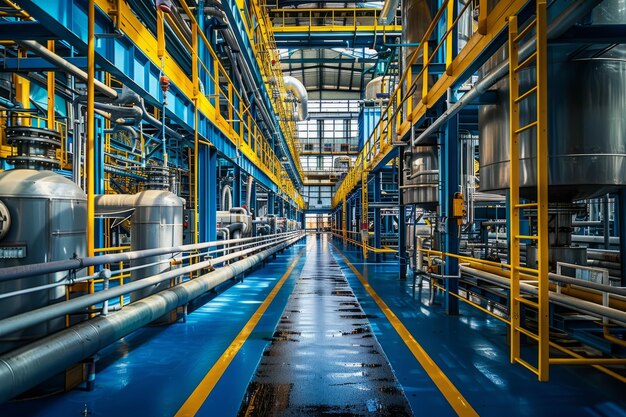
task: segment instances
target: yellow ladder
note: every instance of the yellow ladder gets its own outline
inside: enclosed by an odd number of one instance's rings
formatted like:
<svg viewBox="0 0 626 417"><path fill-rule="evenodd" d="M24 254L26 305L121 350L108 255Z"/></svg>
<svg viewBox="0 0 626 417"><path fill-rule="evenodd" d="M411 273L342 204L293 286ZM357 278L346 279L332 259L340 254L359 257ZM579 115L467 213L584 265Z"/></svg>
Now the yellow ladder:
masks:
<svg viewBox="0 0 626 417"><path fill-rule="evenodd" d="M367 261L369 238L369 212L368 177L368 171L364 170L361 177L361 193L362 191L361 200L361 221L359 227L359 231L361 235L362 249L363 258Z"/></svg>
<svg viewBox="0 0 626 417"><path fill-rule="evenodd" d="M549 377L549 334L548 227L548 195L547 88L547 31L546 0L536 0L536 16L522 31L518 30L517 16L510 16L509 21L509 43L510 123L510 202L509 206L511 267L510 292L510 316L511 320L510 339L511 362L520 364L535 373L540 381L547 381ZM530 136L521 136L522 133L534 129L536 133L536 150L537 198L535 203L520 203L519 191L520 185L520 140L532 140ZM520 266L520 244L522 240L534 240L537 246L537 269ZM537 210L537 235L525 236L520 234L520 209L532 208ZM537 342L538 348L536 366L521 358L520 347L521 334ZM519 72L534 62L536 71L536 84L520 94L519 88ZM520 103L535 97L537 113L535 121L520 126ZM526 38L534 27L536 34L536 51L520 62L518 51L520 41ZM537 310L537 334L523 327L520 314L522 304ZM522 296L520 292L520 277L523 272L525 280L536 279L538 292L536 302Z"/></svg>

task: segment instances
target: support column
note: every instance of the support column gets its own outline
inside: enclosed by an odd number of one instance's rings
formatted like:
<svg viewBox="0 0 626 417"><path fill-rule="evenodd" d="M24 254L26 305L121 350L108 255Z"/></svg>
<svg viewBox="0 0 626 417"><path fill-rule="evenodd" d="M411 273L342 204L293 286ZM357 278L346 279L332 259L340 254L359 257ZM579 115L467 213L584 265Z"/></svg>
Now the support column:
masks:
<svg viewBox="0 0 626 417"><path fill-rule="evenodd" d="M447 122L444 135L439 136L439 155L440 193L439 197L441 216L445 223L445 230L441 235L443 252L457 254L459 250L459 226L457 218L451 218L454 195L459 191L460 177L459 164L460 166L458 139L458 115L454 115ZM458 293L458 279L445 279L446 297L445 307L447 315L458 315L458 299L452 295ZM459 270L457 258L448 257L443 268L443 275L457 275Z"/></svg>
<svg viewBox="0 0 626 417"><path fill-rule="evenodd" d="M275 194L271 191L268 190L267 196L268 194L267 209L267 214L275 214Z"/></svg>
<svg viewBox="0 0 626 417"><path fill-rule="evenodd" d="M404 152L403 147L399 147L398 158L398 173L399 195L398 227L398 244L399 266L399 280L406 280L407 273L406 250L406 228L404 227L406 223L406 214L403 193L404 177L403 173L404 165Z"/></svg>
<svg viewBox="0 0 626 417"><path fill-rule="evenodd" d="M241 200L242 188L241 169L235 165L233 172L234 172L233 184L232 197L232 207L241 207L242 202Z"/></svg>
<svg viewBox="0 0 626 417"><path fill-rule="evenodd" d="M374 246L379 249L381 248L381 210L379 206L375 206L374 211ZM380 203L381 201L382 172L377 172L374 176L374 182L373 199L375 203ZM381 254L376 252L375 258L376 262L381 262Z"/></svg>
<svg viewBox="0 0 626 417"><path fill-rule="evenodd" d="M620 266L621 274L621 286L626 286L626 189L620 189L618 196L617 212L615 217L616 225L619 229L620 254L621 262Z"/></svg>
<svg viewBox="0 0 626 417"><path fill-rule="evenodd" d="M206 146L200 146L198 157L198 211L199 217L198 222L199 242L216 241L217 214L216 216L217 206L217 195L218 193L217 180L215 173L217 169L217 151L213 148Z"/></svg>

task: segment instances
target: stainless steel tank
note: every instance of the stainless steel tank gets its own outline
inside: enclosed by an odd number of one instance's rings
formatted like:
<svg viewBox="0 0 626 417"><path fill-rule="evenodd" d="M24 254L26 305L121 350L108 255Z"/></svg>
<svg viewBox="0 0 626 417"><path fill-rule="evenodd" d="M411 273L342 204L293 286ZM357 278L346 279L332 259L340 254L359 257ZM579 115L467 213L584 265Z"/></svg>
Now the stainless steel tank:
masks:
<svg viewBox="0 0 626 417"><path fill-rule="evenodd" d="M182 245L183 237L183 211L184 203L182 199L169 191L151 190L146 190L135 195L135 211L131 219L131 250L139 250ZM171 269L170 264L166 262L140 269L133 275L135 280L155 275ZM171 255L162 255L131 261L131 267L145 265L171 258ZM157 286L135 293L134 298L141 298L169 287L169 283L163 282Z"/></svg>
<svg viewBox="0 0 626 417"><path fill-rule="evenodd" d="M379 94L388 94L390 91L390 83L393 83L392 77L386 76L378 76L370 81L366 86L365 91L365 100L380 100Z"/></svg>
<svg viewBox="0 0 626 417"><path fill-rule="evenodd" d="M604 45L589 46L582 52L577 52L572 60L572 51L567 46L551 47L549 58L548 83L549 199L553 202L567 202L604 195L626 185L626 66L626 48L620 46L610 49ZM509 187L509 93L508 78L495 84L498 100L496 105L482 106L479 114L480 134L480 190L504 194ZM536 173L535 129L522 133L520 140L520 181L522 185L521 196L528 199L535 199ZM611 19L608 23L626 22L626 0L612 0L602 3L592 14L593 24L604 24L606 19ZM523 125L534 120L536 112L534 96L522 103L520 120ZM520 72L520 94L535 84L534 66ZM506 59L502 51L493 61Z"/></svg>
<svg viewBox="0 0 626 417"><path fill-rule="evenodd" d="M403 173L404 177L403 196L405 204L414 204L420 207L428 209L434 209L438 201L438 155L436 146L420 146L414 147L409 151L407 147L405 155L407 162Z"/></svg>
<svg viewBox="0 0 626 417"><path fill-rule="evenodd" d="M420 43L438 9L436 0L406 0L402 2L402 20L407 23L402 25L402 43L403 45ZM406 71L408 60L417 47L415 46L402 46L402 51L401 70ZM422 92L422 88L416 88L413 97L414 106L421 100ZM422 61L422 53L420 52L415 63L421 65ZM403 91L407 90L409 86L405 82L402 86ZM436 81L436 77L431 76L429 80L431 84ZM418 74L413 74L414 81ZM406 110L406 103L404 105ZM420 82L421 80L415 81Z"/></svg>
<svg viewBox="0 0 626 417"><path fill-rule="evenodd" d="M85 193L72 181L50 171L19 170L0 172L0 201L7 209L10 222L5 235L0 240L0 268L54 261L86 256L87 243L86 238L87 212ZM9 317L65 300L65 286L60 286L55 288L0 300L0 320ZM9 337L0 340L0 352L4 352L32 340L36 339L63 328L66 323L62 317L13 334ZM4 293L59 282L67 276L67 271L0 283L0 293Z"/></svg>
<svg viewBox="0 0 626 417"><path fill-rule="evenodd" d="M159 190L147 190L133 195L101 195L96 197L96 209L97 213L106 217L125 217L129 211L133 210L130 218L131 226L131 251L183 245L183 222L184 200L169 191ZM159 274L171 268L169 262L164 262L137 270L132 272L132 281ZM169 282L163 282L155 286L131 294L131 302L169 287ZM161 255L131 261L131 268L171 259L171 255Z"/></svg>

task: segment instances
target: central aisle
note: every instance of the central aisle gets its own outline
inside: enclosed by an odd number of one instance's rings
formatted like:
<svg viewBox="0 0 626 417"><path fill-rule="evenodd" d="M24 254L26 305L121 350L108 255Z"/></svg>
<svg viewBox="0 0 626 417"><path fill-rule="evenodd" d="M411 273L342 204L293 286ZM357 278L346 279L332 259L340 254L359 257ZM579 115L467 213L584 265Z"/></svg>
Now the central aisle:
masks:
<svg viewBox="0 0 626 417"><path fill-rule="evenodd" d="M363 311L346 278L332 255L327 235L322 235L306 255L306 262L270 344L265 352L254 377L249 386L240 410L239 416L367 415L390 416L413 416L407 400L378 342L372 332L368 318Z"/></svg>

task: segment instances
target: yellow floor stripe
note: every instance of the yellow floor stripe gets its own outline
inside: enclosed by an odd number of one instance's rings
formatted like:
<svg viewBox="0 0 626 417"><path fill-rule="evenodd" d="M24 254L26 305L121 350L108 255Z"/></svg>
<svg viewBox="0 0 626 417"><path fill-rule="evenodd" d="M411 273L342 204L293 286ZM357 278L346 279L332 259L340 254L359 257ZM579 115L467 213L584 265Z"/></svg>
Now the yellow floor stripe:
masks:
<svg viewBox="0 0 626 417"><path fill-rule="evenodd" d="M175 415L176 417L193 416L196 414L223 374L245 342L254 329L277 294L289 276L304 253L306 249L302 249L285 273L280 279L264 301L255 312L227 349L213 366Z"/></svg>
<svg viewBox="0 0 626 417"><path fill-rule="evenodd" d="M459 391L421 346L393 312L386 304L369 284L362 274L357 270L341 252L337 251L354 273L389 321L407 346L454 410L460 416L478 416L478 414L465 399Z"/></svg>

